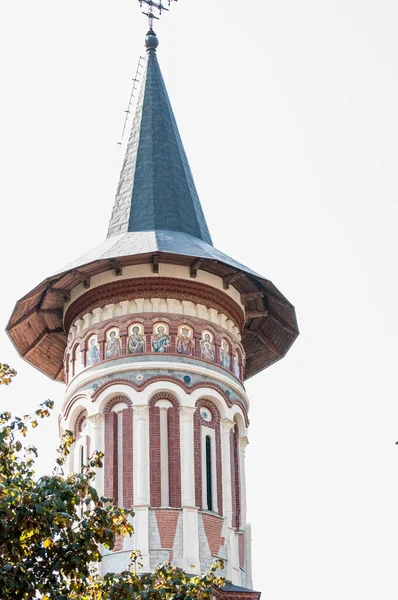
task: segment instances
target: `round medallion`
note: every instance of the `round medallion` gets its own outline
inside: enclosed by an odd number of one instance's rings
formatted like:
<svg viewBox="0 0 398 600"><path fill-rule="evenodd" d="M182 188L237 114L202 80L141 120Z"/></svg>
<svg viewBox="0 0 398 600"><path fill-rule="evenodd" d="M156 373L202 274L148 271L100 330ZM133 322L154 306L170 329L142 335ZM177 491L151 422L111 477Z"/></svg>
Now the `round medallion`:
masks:
<svg viewBox="0 0 398 600"><path fill-rule="evenodd" d="M189 384L191 381L191 377L187 375L183 377L184 382L187 384Z"/></svg>
<svg viewBox="0 0 398 600"><path fill-rule="evenodd" d="M202 408L200 413L203 420L204 420L207 422L211 422L212 418L211 411L205 408Z"/></svg>
<svg viewBox="0 0 398 600"><path fill-rule="evenodd" d="M140 374L136 376L136 380L138 381L142 381L144 378L142 374Z"/></svg>

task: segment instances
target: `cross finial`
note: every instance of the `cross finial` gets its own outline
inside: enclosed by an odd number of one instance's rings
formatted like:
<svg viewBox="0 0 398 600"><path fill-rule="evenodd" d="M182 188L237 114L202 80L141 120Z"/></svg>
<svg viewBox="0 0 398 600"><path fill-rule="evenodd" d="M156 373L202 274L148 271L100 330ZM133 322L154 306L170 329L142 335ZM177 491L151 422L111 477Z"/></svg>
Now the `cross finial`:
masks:
<svg viewBox="0 0 398 600"><path fill-rule="evenodd" d="M153 0L138 0L141 8L145 3L148 7L148 12L144 12L142 13L148 17L149 25L150 30L153 30L153 21L154 19L158 20L161 15L163 11L168 11L169 9L164 6L161 1L157 2ZM176 2L179 0L167 0L168 6L170 6L172 1ZM154 12L155 10L158 11L159 16L155 15Z"/></svg>

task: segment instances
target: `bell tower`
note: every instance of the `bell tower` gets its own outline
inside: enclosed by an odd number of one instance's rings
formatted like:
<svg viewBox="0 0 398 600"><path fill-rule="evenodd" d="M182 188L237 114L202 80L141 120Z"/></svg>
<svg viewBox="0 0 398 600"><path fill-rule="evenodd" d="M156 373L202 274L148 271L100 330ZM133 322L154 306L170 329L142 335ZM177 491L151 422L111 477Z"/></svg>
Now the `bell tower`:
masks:
<svg viewBox="0 0 398 600"><path fill-rule="evenodd" d="M22 357L49 377L67 385L60 420L60 430L73 429L76 437L68 468L77 472L93 450L105 452L105 464L96 477L97 492L113 498L121 506L135 509L133 538L119 539L113 551L103 551L102 572L119 572L127 566L132 549L140 549L144 572L167 560L193 574L207 570L217 556L224 559L227 584L220 596L238 595L251 600L259 596L252 589L250 550L251 536L246 514L245 449L248 442L249 402L243 382L284 356L299 333L294 308L271 282L214 248L157 59L158 38L151 27L146 38L146 64L106 241L43 282L17 303L6 329Z"/></svg>

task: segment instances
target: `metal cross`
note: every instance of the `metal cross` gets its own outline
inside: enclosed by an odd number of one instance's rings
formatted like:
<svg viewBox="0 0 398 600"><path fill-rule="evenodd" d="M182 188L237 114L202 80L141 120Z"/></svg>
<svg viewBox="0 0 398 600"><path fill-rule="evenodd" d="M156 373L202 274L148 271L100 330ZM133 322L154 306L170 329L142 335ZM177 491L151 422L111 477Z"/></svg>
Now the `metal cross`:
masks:
<svg viewBox="0 0 398 600"><path fill-rule="evenodd" d="M143 14L147 16L149 21L149 25L150 29L153 29L153 19L157 19L158 21L163 11L168 11L169 9L164 6L161 1L157 2L153 0L138 0L141 8L145 3L148 7L148 12L143 12ZM179 0L167 0L169 7L172 1L176 2ZM154 10L158 11L159 16L154 15Z"/></svg>

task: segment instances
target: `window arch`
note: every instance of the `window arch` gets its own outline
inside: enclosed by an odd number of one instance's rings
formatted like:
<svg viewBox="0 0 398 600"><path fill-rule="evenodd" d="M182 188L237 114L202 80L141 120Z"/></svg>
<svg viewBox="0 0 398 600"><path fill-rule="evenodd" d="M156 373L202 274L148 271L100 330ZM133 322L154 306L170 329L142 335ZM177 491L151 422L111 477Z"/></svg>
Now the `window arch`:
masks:
<svg viewBox="0 0 398 600"><path fill-rule="evenodd" d="M105 461L104 468L105 472L104 495L113 498L118 505L128 508L132 507L133 499L133 417L132 404L129 398L118 395L110 400L106 406L104 411L105 419Z"/></svg>
<svg viewBox="0 0 398 600"><path fill-rule="evenodd" d="M151 506L181 508L181 478L180 455L180 424L179 403L173 394L160 392L152 397L149 403L150 469L150 500Z"/></svg>
<svg viewBox="0 0 398 600"><path fill-rule="evenodd" d="M198 400L194 420L194 442L195 464L195 495L196 505L201 507L204 510L208 510L222 515L222 511L223 504L221 446L220 423L220 413L214 404L208 400Z"/></svg>
<svg viewBox="0 0 398 600"><path fill-rule="evenodd" d="M87 462L88 458L90 455L90 438L87 434L87 410L83 409L78 415L75 422L74 432L75 444L75 449L73 461L73 470L78 473L82 472L83 467Z"/></svg>

